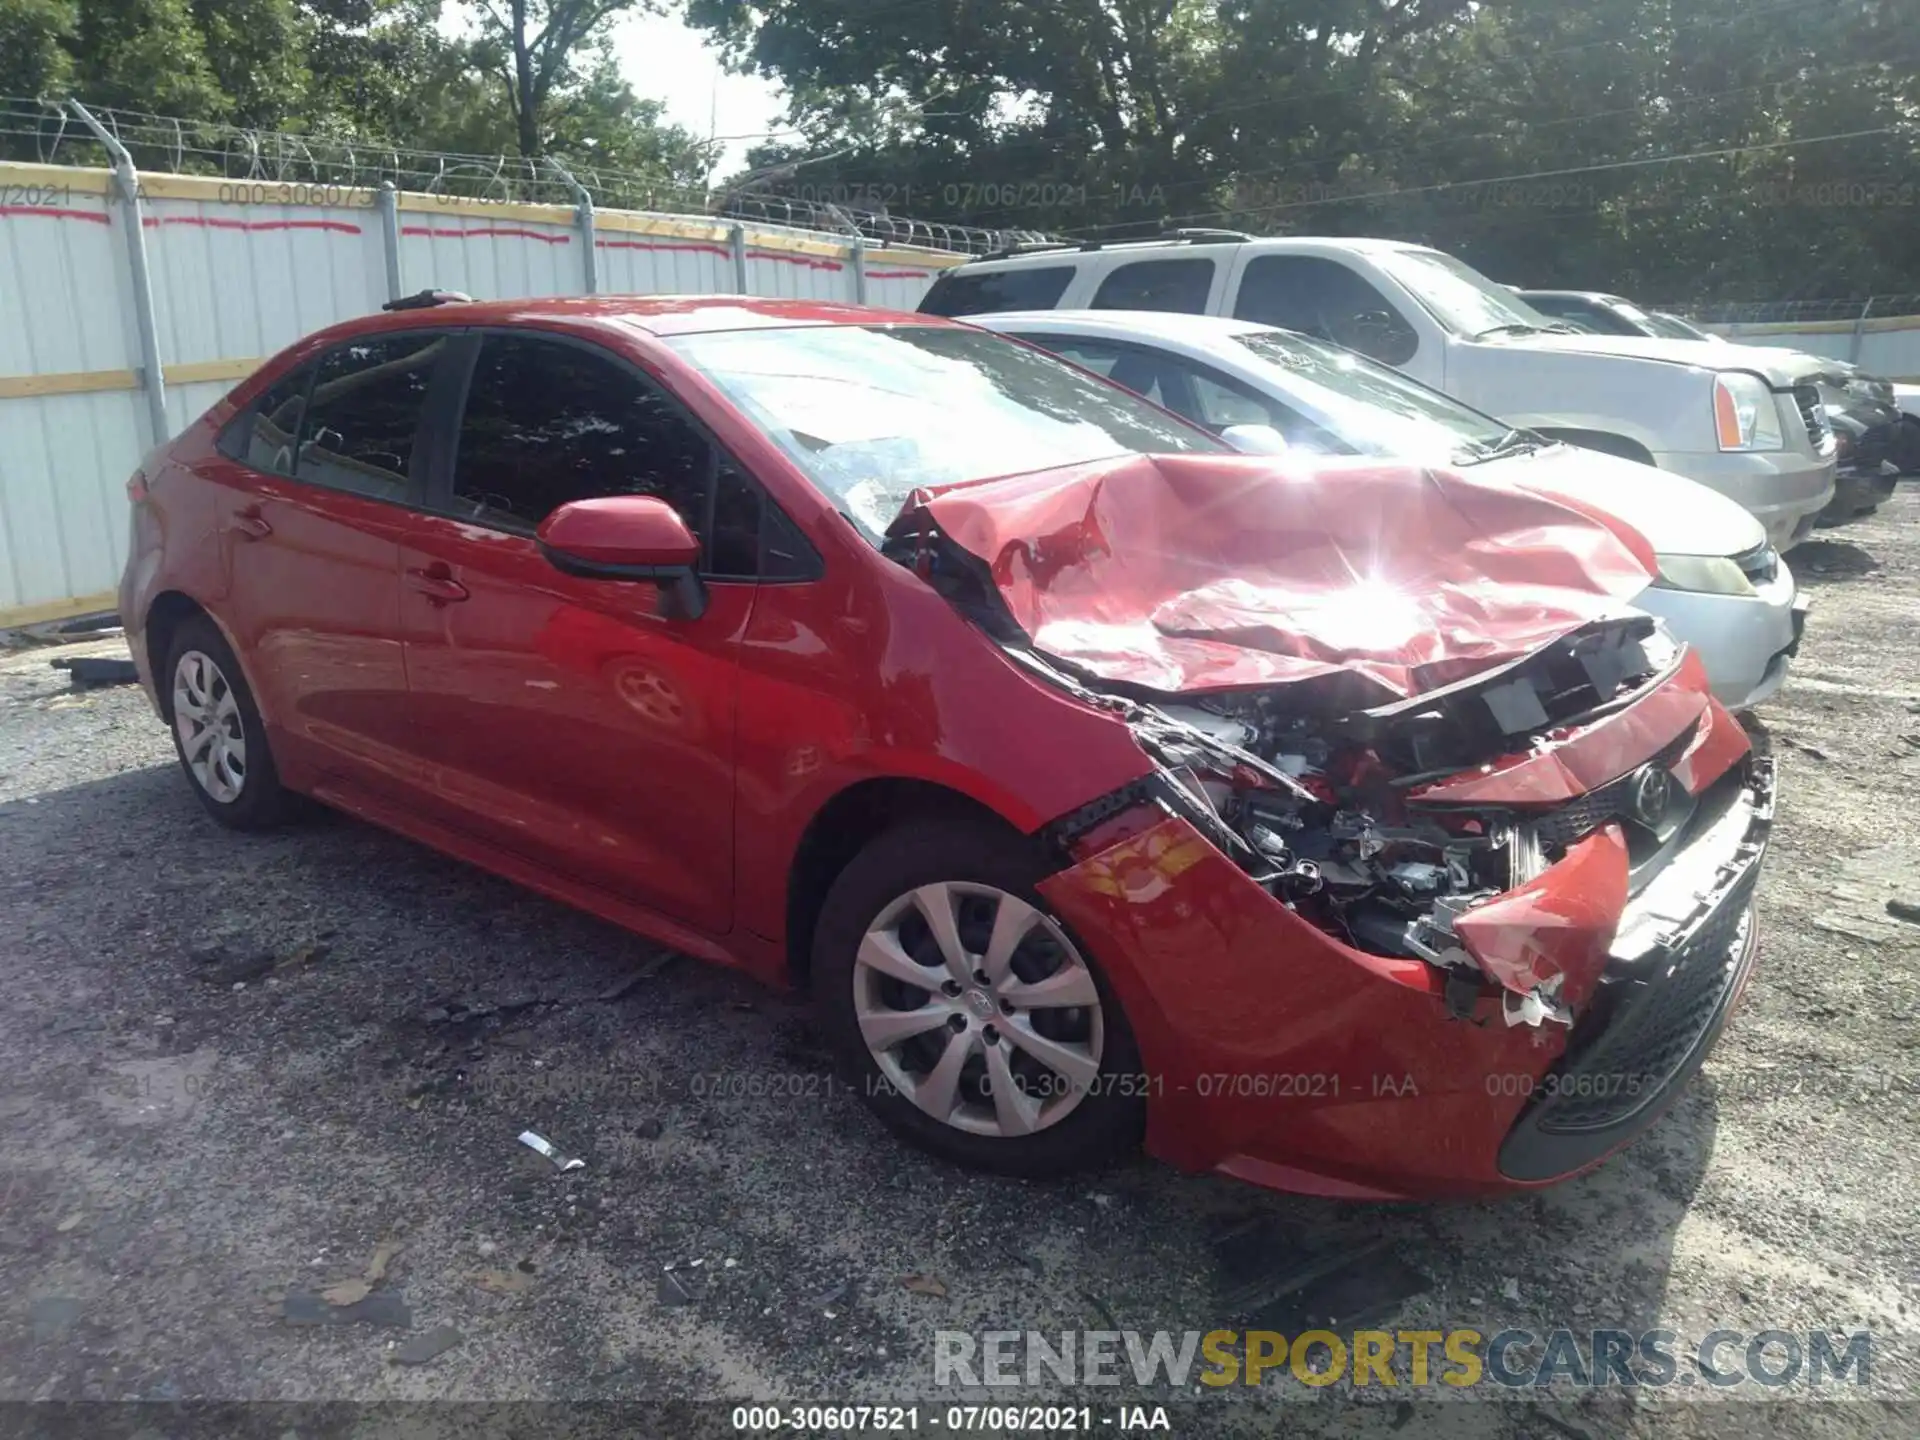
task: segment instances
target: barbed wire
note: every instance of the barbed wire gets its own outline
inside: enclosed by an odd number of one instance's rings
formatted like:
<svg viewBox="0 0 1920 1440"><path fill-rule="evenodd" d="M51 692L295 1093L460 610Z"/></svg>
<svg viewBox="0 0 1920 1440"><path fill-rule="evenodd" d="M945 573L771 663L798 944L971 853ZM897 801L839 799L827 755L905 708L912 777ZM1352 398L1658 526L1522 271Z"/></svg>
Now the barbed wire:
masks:
<svg viewBox="0 0 1920 1440"><path fill-rule="evenodd" d="M1893 318L1920 315L1920 292L1848 298L1674 303L1650 307L1711 324L1742 324L1820 322L1846 322L1877 318Z"/></svg>
<svg viewBox="0 0 1920 1440"><path fill-rule="evenodd" d="M128 150L140 170L217 176L238 181L374 188L384 183L412 192L503 201L573 205L578 198L563 174L526 157L423 150L339 134L271 131L111 107L89 106L94 116ZM627 171L568 156L565 170L592 198L594 207L733 220L873 241L890 246L979 254L1046 237L1038 232L939 222L736 186L709 188L668 174ZM93 133L60 101L0 96L0 158L76 166L107 167L111 159Z"/></svg>

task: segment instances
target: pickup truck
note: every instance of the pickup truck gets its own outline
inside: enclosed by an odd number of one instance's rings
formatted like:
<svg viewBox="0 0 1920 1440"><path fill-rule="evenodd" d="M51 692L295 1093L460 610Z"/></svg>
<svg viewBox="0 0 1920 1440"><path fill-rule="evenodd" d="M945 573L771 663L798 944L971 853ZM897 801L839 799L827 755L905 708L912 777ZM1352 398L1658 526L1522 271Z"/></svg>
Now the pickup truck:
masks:
<svg viewBox="0 0 1920 1440"><path fill-rule="evenodd" d="M1182 231L1144 242L1028 244L960 264L942 274L920 302L921 312L952 316L1053 308L1151 310L1234 316L1322 338L1381 361L1480 410L1542 435L1653 465L1701 482L1745 506L1781 551L1806 538L1835 489L1836 443L1820 401L1818 357L1759 347L1583 333L1549 318L1459 259L1430 248L1391 240L1351 238L1258 238L1231 231Z"/></svg>

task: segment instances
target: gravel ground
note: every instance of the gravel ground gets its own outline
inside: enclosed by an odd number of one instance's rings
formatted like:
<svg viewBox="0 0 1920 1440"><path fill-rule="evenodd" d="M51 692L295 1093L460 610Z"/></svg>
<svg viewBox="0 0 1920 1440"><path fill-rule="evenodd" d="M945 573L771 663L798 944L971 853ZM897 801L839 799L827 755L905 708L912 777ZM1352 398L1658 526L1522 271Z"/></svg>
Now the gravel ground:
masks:
<svg viewBox="0 0 1920 1440"><path fill-rule="evenodd" d="M72 692L47 660L114 644L0 653L0 1126L0 1400L379 1401L931 1400L935 1329L1209 1329L1243 1323L1245 1278L1333 1250L1380 1245L1356 1271L1398 1329L1666 1328L1696 1340L1712 1329L1873 1331L1871 1385L1547 1397L1298 1385L1121 1393L1167 1407L1176 1435L1317 1434L1554 1435L1911 1436L1920 1432L1913 1325L1919 1298L1920 927L1889 917L1887 899L1920 901L1920 490L1907 489L1874 518L1819 537L1793 558L1816 607L1797 673L1753 728L1781 761L1784 799L1761 895L1764 962L1702 1081L1653 1132L1596 1174L1531 1198L1485 1206L1344 1206L1278 1196L1141 1162L1066 1184L974 1177L901 1149L832 1081L804 1008L353 821L328 815L264 838L230 835L202 817L137 689ZM541 1423L658 1434L665 1410L553 1406ZM343 1316L311 1292L365 1278L389 1257L371 1298ZM564 1174L515 1143L529 1126L587 1164ZM407 1411L415 1425L512 1413L446 1406ZM675 1429L728 1428L724 1409L676 1411ZM1115 1392L1074 1392L1110 1411Z"/></svg>

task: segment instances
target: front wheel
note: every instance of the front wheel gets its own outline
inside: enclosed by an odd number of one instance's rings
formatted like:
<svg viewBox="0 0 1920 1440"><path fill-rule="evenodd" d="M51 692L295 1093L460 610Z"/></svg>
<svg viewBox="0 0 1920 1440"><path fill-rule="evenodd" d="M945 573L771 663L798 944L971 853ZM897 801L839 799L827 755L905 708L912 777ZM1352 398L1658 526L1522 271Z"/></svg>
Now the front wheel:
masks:
<svg viewBox="0 0 1920 1440"><path fill-rule="evenodd" d="M871 842L838 877L828 895L815 936L813 980L826 1027L849 1077L887 1126L919 1147L969 1166L1032 1177L1060 1175L1110 1159L1139 1144L1144 1113L1137 1047L1116 999L1084 949L1046 909L1032 887L1045 871L1030 841L983 824L933 822L893 830Z"/></svg>

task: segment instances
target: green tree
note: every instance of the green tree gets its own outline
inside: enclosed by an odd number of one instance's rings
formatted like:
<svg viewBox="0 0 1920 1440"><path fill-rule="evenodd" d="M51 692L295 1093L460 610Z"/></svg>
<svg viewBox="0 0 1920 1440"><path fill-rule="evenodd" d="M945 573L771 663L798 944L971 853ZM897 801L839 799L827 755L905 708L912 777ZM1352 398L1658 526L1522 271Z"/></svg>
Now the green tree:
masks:
<svg viewBox="0 0 1920 1440"><path fill-rule="evenodd" d="M499 0L465 0L479 27L481 38L474 50L475 57L501 80L521 156L534 160L546 154L550 146L550 107L578 90L584 79L579 62L605 35L612 18L641 4L643 0Z"/></svg>

